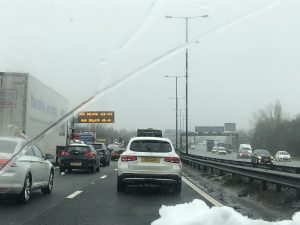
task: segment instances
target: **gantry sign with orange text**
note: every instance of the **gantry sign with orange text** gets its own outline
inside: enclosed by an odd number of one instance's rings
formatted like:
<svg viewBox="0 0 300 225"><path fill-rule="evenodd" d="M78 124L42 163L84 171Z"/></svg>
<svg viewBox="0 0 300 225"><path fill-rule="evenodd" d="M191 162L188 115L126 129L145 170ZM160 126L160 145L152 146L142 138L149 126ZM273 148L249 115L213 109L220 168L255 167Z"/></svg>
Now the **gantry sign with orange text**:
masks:
<svg viewBox="0 0 300 225"><path fill-rule="evenodd" d="M112 111L89 111L87 112L80 112L78 115L78 123L114 123L114 112Z"/></svg>

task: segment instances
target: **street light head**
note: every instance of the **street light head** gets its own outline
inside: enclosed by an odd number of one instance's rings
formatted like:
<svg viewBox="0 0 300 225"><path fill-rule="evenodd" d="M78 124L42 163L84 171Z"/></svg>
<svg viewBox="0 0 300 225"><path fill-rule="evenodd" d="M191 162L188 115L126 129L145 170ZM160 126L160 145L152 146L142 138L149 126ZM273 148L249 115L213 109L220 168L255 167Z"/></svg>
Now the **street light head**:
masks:
<svg viewBox="0 0 300 225"><path fill-rule="evenodd" d="M203 15L200 17L204 18L208 18L210 16L208 15Z"/></svg>
<svg viewBox="0 0 300 225"><path fill-rule="evenodd" d="M166 15L165 18L172 18L174 17L170 16Z"/></svg>

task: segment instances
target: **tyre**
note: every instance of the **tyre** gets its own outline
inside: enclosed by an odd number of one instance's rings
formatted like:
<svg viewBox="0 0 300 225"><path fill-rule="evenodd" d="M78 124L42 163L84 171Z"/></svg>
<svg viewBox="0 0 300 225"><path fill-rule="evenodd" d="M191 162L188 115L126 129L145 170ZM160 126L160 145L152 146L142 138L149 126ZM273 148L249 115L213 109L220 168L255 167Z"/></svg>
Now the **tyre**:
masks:
<svg viewBox="0 0 300 225"><path fill-rule="evenodd" d="M19 201L22 203L28 203L30 199L31 195L31 185L32 187L31 175L29 174L27 174L25 178L24 185L22 191L19 195Z"/></svg>
<svg viewBox="0 0 300 225"><path fill-rule="evenodd" d="M55 172L51 171L49 177L49 179L48 184L46 188L41 189L42 193L46 194L50 194L52 192L54 181L54 173Z"/></svg>
<svg viewBox="0 0 300 225"><path fill-rule="evenodd" d="M65 172L65 168L64 167L60 167L59 169L60 173Z"/></svg>
<svg viewBox="0 0 300 225"><path fill-rule="evenodd" d="M181 182L175 184L174 194L180 194L181 192L181 185L182 187Z"/></svg>
<svg viewBox="0 0 300 225"><path fill-rule="evenodd" d="M94 164L90 169L90 170L91 173L95 173L96 171L96 166Z"/></svg>
<svg viewBox="0 0 300 225"><path fill-rule="evenodd" d="M120 192L124 192L125 190L125 185L124 184L118 176L117 181L117 192L119 193Z"/></svg>

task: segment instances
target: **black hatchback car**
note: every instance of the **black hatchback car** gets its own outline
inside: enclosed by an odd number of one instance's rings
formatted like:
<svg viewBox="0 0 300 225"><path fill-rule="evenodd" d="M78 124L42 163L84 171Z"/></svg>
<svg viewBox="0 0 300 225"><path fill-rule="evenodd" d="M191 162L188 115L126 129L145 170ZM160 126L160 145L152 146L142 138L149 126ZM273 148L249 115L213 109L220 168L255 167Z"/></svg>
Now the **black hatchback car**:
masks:
<svg viewBox="0 0 300 225"><path fill-rule="evenodd" d="M269 152L269 151L261 149L257 149L255 150L254 150L251 156L251 161L252 163L261 164L272 164L274 163L274 159L272 155Z"/></svg>
<svg viewBox="0 0 300 225"><path fill-rule="evenodd" d="M89 145L81 144L73 144L69 146L68 146L66 150L61 152L60 159L60 172L64 172L66 169L70 172L74 169L88 170L95 174L96 171L100 171L100 158L93 146Z"/></svg>

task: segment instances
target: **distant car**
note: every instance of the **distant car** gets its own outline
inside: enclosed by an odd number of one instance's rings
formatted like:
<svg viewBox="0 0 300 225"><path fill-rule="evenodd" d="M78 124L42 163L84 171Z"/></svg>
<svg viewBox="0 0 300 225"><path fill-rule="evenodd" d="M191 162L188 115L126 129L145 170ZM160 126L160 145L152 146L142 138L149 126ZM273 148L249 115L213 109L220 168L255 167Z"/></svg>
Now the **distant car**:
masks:
<svg viewBox="0 0 300 225"><path fill-rule="evenodd" d="M39 148L34 145L30 145L24 148L20 153L19 157L14 161L10 162L12 155L20 151L22 146L26 143L24 139L20 138L4 138L0 137L0 169L3 169L3 171L0 175L0 194L7 195L17 195L20 201L27 203L30 199L32 190L42 189L40 190L45 194L50 194L52 191L54 183L54 168L51 162L47 160L53 158L53 156L49 154L43 155ZM9 166L6 170L5 166Z"/></svg>
<svg viewBox="0 0 300 225"><path fill-rule="evenodd" d="M275 156L275 160L278 161L287 161L291 162L291 157L289 153L285 151L278 151Z"/></svg>
<svg viewBox="0 0 300 225"><path fill-rule="evenodd" d="M226 148L226 152L227 154L231 154L232 153L232 149L228 148Z"/></svg>
<svg viewBox="0 0 300 225"><path fill-rule="evenodd" d="M180 158L176 153L169 139L156 137L137 137L131 139L125 151L121 156L118 162L117 192L121 192L124 191L127 185L146 185L144 184L160 186L164 185L173 189L175 194L179 194L181 192L182 170L182 164Z"/></svg>
<svg viewBox="0 0 300 225"><path fill-rule="evenodd" d="M109 151L108 150L100 149L101 150L96 150L99 155L100 159L100 163L104 166L109 166L110 164L111 159L111 155Z"/></svg>
<svg viewBox="0 0 300 225"><path fill-rule="evenodd" d="M243 158L248 159L249 159L251 155L249 152L250 151L244 150L242 150L237 153L237 158L240 159L245 159Z"/></svg>
<svg viewBox="0 0 300 225"><path fill-rule="evenodd" d="M240 144L239 149L239 151L247 150L251 155L252 153L252 148L250 144Z"/></svg>
<svg viewBox="0 0 300 225"><path fill-rule="evenodd" d="M218 147L217 150L219 155L226 155L227 153L225 148L223 147Z"/></svg>
<svg viewBox="0 0 300 225"><path fill-rule="evenodd" d="M214 146L212 149L212 153L217 153L218 151L218 147Z"/></svg>
<svg viewBox="0 0 300 225"><path fill-rule="evenodd" d="M105 144L103 143L93 143L92 146L94 147L100 158L100 163L104 166L108 166L110 165L111 157L110 151L107 149Z"/></svg>
<svg viewBox="0 0 300 225"><path fill-rule="evenodd" d="M117 149L113 149L111 153L111 160L118 160L119 159L121 154L125 151L125 148L115 148Z"/></svg>
<svg viewBox="0 0 300 225"><path fill-rule="evenodd" d="M108 147L107 147L110 152L111 153L113 149L119 148L118 147L118 145L114 144L108 144Z"/></svg>
<svg viewBox="0 0 300 225"><path fill-rule="evenodd" d="M251 154L251 159L252 163L259 164L272 164L274 163L274 159L269 152L269 151L261 149L256 149L255 151L254 149L252 156Z"/></svg>
<svg viewBox="0 0 300 225"><path fill-rule="evenodd" d="M96 151L92 145L80 144L72 144L68 146L66 150L61 152L60 163L60 172L64 172L66 169L70 172L74 169L88 170L93 173L97 172L95 171L100 171L100 158Z"/></svg>

